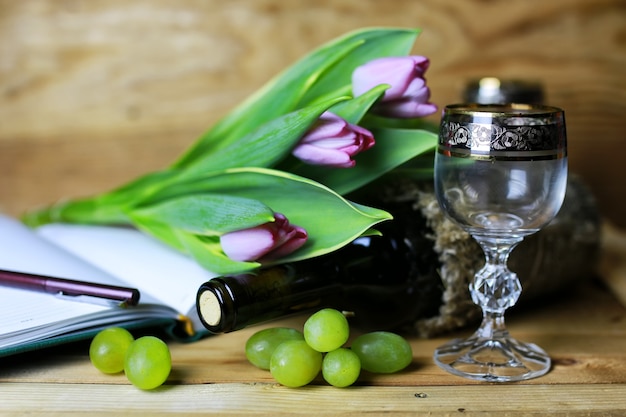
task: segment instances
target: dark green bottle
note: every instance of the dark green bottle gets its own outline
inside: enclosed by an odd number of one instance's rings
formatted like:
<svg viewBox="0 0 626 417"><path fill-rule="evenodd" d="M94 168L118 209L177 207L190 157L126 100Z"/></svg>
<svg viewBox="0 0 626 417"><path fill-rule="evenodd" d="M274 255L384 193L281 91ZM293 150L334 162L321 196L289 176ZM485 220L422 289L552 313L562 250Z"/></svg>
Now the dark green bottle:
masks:
<svg viewBox="0 0 626 417"><path fill-rule="evenodd" d="M328 255L304 261L266 268L253 273L215 278L202 285L198 292L197 300L198 312L204 325L214 333L229 332L254 324L295 313L325 307L332 307L345 312L352 324L364 329L396 329L417 317L422 317L436 314L441 299L442 285L438 275L438 262L432 241L428 236L429 230L423 217L415 213L407 203L386 206L396 220L379 225L382 236L371 236L361 237L345 247Z"/></svg>

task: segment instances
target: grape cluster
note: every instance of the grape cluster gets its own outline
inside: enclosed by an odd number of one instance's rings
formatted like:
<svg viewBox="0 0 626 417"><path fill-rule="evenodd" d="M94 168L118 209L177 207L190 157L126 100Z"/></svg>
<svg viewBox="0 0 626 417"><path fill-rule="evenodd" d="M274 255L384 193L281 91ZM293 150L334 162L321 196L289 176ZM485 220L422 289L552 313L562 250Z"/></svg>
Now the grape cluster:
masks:
<svg viewBox="0 0 626 417"><path fill-rule="evenodd" d="M101 372L110 374L124 372L130 382L138 388L146 390L153 389L163 384L171 372L171 357L169 349L163 341L153 336L145 336L135 339L127 330L117 327L111 327L101 331L95 336L90 345L89 354L92 364Z"/></svg>
<svg viewBox="0 0 626 417"><path fill-rule="evenodd" d="M320 372L327 383L336 387L347 387L356 382L362 370L378 373L392 373L402 370L412 362L412 350L410 344L402 337L393 333L380 331L363 334L357 337L350 348L344 347L349 338L350 330L346 317L336 309L326 308L311 315L306 321L302 332L293 328L278 327L261 330L252 335L246 343L245 352L247 359L254 365L270 372L276 381L288 387L298 387L306 385L313 381Z"/></svg>

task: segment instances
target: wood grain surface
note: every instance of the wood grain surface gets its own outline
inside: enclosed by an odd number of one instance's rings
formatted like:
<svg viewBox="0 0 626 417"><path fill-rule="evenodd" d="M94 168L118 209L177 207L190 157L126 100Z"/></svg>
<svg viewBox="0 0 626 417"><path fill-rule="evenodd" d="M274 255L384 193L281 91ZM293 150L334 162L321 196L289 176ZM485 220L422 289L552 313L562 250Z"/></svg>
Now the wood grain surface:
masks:
<svg viewBox="0 0 626 417"><path fill-rule="evenodd" d="M599 384L603 383L626 384L626 309L611 293L596 285L589 285L550 303L544 302L533 308L526 308L520 313L509 313L507 323L511 334L521 340L538 344L549 353L554 363L551 372L540 378L527 381L522 384ZM281 326L302 329L306 314L275 321L191 343L170 343L173 367L167 384L174 385L218 383L275 383L270 374L251 365L244 355L245 342L254 333L263 328ZM112 376L101 373L91 365L88 355L88 342L48 349L41 354L37 352L0 358L0 383L19 382L114 384L130 384L123 375ZM433 339L409 338L413 351L413 363L403 372L387 375L363 373L358 385L375 386L432 386L485 384L450 375L438 368L432 361L432 354L436 347L455 337L467 336L475 329L468 329ZM326 385L320 375L314 385ZM358 329L352 329L351 340L359 334Z"/></svg>
<svg viewBox="0 0 626 417"><path fill-rule="evenodd" d="M607 219L616 227L608 236L621 236L619 230L626 227L626 188L624 178L624 134L626 123L626 2L622 0L296 0L0 0L0 211L14 215L56 201L105 191L141 174L168 165L208 127L274 75L312 49L351 30L367 26L421 27L423 31L413 52L431 57L428 80L433 92L432 100L440 106L458 101L467 81L486 75L542 81L549 103L566 109L571 169L586 179ZM359 385L344 391L326 386L321 379L301 391L280 387L266 373L247 364L242 343L258 327L189 344L171 343L173 370L167 384L153 393L134 389L122 375L101 375L89 364L85 343L0 360L0 415L158 415L210 413L220 415L323 415L343 416L371 414L452 416L622 416L626 411L626 309L598 283L574 293L573 297L508 316L513 335L542 345L554 358L553 370L544 377L521 384L483 385L446 374L432 363L432 350L447 338L411 341L415 361L406 371L390 376L364 375ZM624 288L624 258L622 252L604 265L611 288ZM303 316L270 324L300 326Z"/></svg>
<svg viewBox="0 0 626 417"><path fill-rule="evenodd" d="M491 386L488 391L481 387L472 386L444 387L358 387L341 391L331 387L313 386L299 389L299 396L292 389L269 384L222 384L177 386L162 390L157 394L150 392L141 392L130 386L109 386L95 394L91 386L83 384L39 384L4 384L2 388L6 399L0 405L0 410L14 416L47 417L75 415L102 416L161 416L184 415L239 416L335 416L339 417L358 416L408 416L517 417L541 416L566 417L623 417L623 387L611 384L558 386Z"/></svg>
<svg viewBox="0 0 626 417"><path fill-rule="evenodd" d="M626 2L620 0L487 1L483 0L302 0L298 1L266 0L178 0L89 0L0 0L0 211L15 215L50 202L104 191L145 172L165 166L221 116L282 69L317 46L348 31L367 26L422 27L423 33L416 43L415 53L429 56L433 62L427 74L434 101L441 106L459 100L466 81L486 75L542 81L546 89L548 102L566 109L572 171L581 173L596 195L603 213L617 226L626 226L623 145L626 126Z"/></svg>
<svg viewBox="0 0 626 417"><path fill-rule="evenodd" d="M131 386L123 374L105 375L96 370L89 362L87 342L0 359L0 415L138 415L205 414L228 415L319 415L338 416L369 415L494 416L623 416L626 411L626 309L603 287L593 284L578 289L566 297L509 315L508 326L512 334L522 340L535 342L547 350L552 357L553 367L546 376L521 383L505 384L488 384L471 381L448 374L433 364L432 355L434 348L452 337L466 335L466 331L436 339L409 339L413 350L413 363L403 372L387 375L362 373L358 385L345 389L331 388L320 378L305 388L289 389L275 383L268 372L256 368L247 362L244 352L245 340L257 330L270 326L284 326L301 328L306 316L298 316L187 344L170 342L173 369L165 385L153 391L145 392Z"/></svg>

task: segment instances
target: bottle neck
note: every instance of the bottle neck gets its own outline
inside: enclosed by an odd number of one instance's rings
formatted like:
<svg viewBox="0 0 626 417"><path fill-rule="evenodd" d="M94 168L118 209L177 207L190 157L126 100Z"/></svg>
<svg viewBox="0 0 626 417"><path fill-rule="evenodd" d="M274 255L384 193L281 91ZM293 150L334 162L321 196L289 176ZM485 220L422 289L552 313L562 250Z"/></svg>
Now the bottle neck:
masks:
<svg viewBox="0 0 626 417"><path fill-rule="evenodd" d="M310 261L282 265L265 268L253 273L213 278L201 286L197 296L197 307L202 322L209 331L216 333L235 331L253 324L327 305L335 295L342 290L337 276L336 267L332 266L328 259L316 264Z"/></svg>

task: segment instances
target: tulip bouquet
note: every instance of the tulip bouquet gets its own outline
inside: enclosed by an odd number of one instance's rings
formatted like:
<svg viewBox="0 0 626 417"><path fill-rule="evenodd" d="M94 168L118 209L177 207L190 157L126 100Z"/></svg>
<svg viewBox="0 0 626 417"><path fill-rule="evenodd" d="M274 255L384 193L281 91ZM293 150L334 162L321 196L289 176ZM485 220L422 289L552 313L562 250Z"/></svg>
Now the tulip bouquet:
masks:
<svg viewBox="0 0 626 417"><path fill-rule="evenodd" d="M284 71L213 126L169 167L143 176L112 191L91 197L60 203L25 215L24 222L32 226L53 222L130 225L193 257L202 266L216 273L225 274L248 271L263 265L301 260L333 252L362 235L377 233L375 225L392 218L386 211L350 201L347 195L400 168L432 175L432 151L437 141L433 126L421 118L435 112L424 77L429 61L424 57L408 55L419 32L413 29L375 28L350 33L317 49Z"/></svg>

